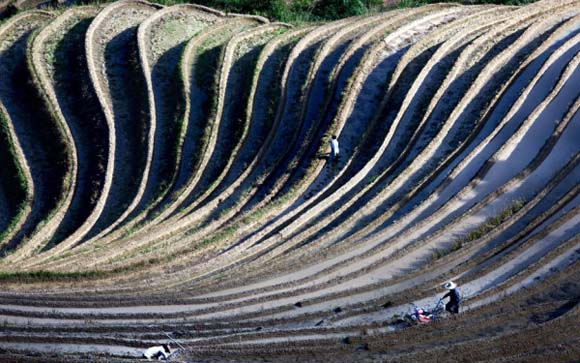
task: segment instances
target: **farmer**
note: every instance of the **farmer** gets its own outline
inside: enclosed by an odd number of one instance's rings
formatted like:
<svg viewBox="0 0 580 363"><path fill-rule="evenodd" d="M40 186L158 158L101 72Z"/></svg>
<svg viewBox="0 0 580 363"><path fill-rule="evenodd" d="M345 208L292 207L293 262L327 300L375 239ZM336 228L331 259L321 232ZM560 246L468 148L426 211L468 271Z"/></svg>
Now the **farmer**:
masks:
<svg viewBox="0 0 580 363"><path fill-rule="evenodd" d="M444 283L443 287L449 291L441 298L444 299L449 296L449 301L444 308L449 312L456 315L459 311L459 307L461 298L458 290L457 289L457 284L452 281Z"/></svg>
<svg viewBox="0 0 580 363"><path fill-rule="evenodd" d="M334 134L330 143L332 155L333 160L337 160L339 155L339 145L336 134L335 136Z"/></svg>
<svg viewBox="0 0 580 363"><path fill-rule="evenodd" d="M150 361L153 357L159 360L163 359L162 358L166 361L171 353L171 349L169 345L167 344L163 344L160 346L154 346L149 348L143 353L143 357L148 359Z"/></svg>

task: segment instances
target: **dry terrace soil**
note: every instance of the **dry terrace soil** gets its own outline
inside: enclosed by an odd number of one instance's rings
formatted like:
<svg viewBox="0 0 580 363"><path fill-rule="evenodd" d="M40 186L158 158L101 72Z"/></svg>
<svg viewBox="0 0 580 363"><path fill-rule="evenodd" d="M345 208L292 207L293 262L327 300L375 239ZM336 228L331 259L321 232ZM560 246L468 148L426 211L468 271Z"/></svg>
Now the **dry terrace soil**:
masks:
<svg viewBox="0 0 580 363"><path fill-rule="evenodd" d="M3 167L0 173L0 362L138 362L147 347L169 342L176 351L167 360L177 362L572 362L580 360L578 327L580 292L580 112L580 0L546 0L523 6L437 4L302 26L271 22L261 17L229 14L197 5L162 6L138 0L124 0L113 3L55 10L21 12L0 23L0 131ZM414 306L433 309L449 280L457 281L463 299L459 315L442 314L431 323L417 325L410 317ZM339 138L340 157L330 157L330 136Z"/></svg>

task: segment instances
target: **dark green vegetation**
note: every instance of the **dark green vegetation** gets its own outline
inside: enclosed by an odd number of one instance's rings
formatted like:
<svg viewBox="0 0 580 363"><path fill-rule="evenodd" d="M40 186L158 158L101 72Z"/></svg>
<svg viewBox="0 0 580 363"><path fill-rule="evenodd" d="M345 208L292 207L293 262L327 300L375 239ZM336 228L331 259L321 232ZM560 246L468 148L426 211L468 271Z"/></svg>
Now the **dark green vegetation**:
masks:
<svg viewBox="0 0 580 363"><path fill-rule="evenodd" d="M154 0L150 2L169 6L184 3L195 3L228 12L237 13L259 15L267 17L273 20L292 23L315 22L339 19L352 16L366 15L395 8L402 8L417 7L431 4L448 2L453 3L460 3L468 5L485 4L524 5L538 0L416 0L293 0L263 0L257 1L251 0ZM12 5L5 8L4 13L0 8L0 19L12 16L18 12L17 8ZM95 0L79 0L78 4L93 4Z"/></svg>
<svg viewBox="0 0 580 363"><path fill-rule="evenodd" d="M400 0L394 1L372 0L265 0L258 1L252 0L198 0L194 1L172 0L158 0L153 2L168 5L179 3L196 3L229 12L260 15L276 20L290 23L335 20L351 16L364 15L397 7L401 8L414 7L437 3L448 2L471 4L491 4L522 5L530 3L538 0L466 0L462 1L442 0Z"/></svg>
<svg viewBox="0 0 580 363"><path fill-rule="evenodd" d="M382 0L296 0L292 1L282 0L263 0L259 1L251 0L198 0L194 1L172 0L159 0L153 1L164 5L171 5L181 3L194 3L234 13L259 15L285 22L302 22L332 20L351 16L367 14L371 12L375 12L382 8Z"/></svg>
<svg viewBox="0 0 580 363"><path fill-rule="evenodd" d="M23 272L12 272L0 271L0 282L7 281L22 283L57 281L64 281L62 282L86 279L94 279L102 276L103 274L97 271L83 272L75 272L67 273L47 271Z"/></svg>
<svg viewBox="0 0 580 363"><path fill-rule="evenodd" d="M495 216L489 218L479 226L462 237L455 240L451 246L446 250L436 249L433 253L432 259L436 260L462 248L464 244L472 242L483 237L488 233L492 231L515 215L519 210L525 206L525 200L519 199L514 201Z"/></svg>
<svg viewBox="0 0 580 363"><path fill-rule="evenodd" d="M433 0L398 0L396 6L404 8L409 7L414 7L423 6L428 4L449 2L452 3L459 3L467 5L495 4L500 5L510 5L519 6L529 4L535 2L539 0L460 0L456 1L450 0L439 0L441 1Z"/></svg>
<svg viewBox="0 0 580 363"><path fill-rule="evenodd" d="M527 6L462 6L446 3L375 13L371 2L205 2L228 12L181 4L162 7L143 0L123 0L105 5L22 12L0 25L0 74L0 101L7 111L0 120L0 214L9 233L0 234L0 362L135 362L147 347L173 341L185 347L167 361L182 362L270 362L339 363L404 362L481 361L570 362L578 357L578 331L572 323L580 317L580 147L580 0L547 0ZM414 305L432 310L443 295L446 281L456 281L463 299L459 315L439 314L436 323L420 324L411 318ZM269 16L281 9L293 10L294 27L232 12L245 12ZM330 153L329 136L338 135L340 155ZM355 14L366 15L323 23L323 16L337 18Z"/></svg>

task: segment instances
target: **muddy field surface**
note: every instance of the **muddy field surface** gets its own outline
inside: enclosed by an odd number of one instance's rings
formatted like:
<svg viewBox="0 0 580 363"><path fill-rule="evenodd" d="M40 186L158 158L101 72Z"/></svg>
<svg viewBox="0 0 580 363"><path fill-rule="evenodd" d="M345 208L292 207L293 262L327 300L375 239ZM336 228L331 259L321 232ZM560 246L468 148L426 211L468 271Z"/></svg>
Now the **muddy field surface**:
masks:
<svg viewBox="0 0 580 363"><path fill-rule="evenodd" d="M115 3L17 14L0 25L0 98L0 151L0 362L143 362L146 348L170 344L169 362L517 362L574 362L580 357L577 326L580 292L580 74L580 0L546 0L523 6L436 4L317 24L285 25L259 17L225 13L192 4L160 6L139 0L122 0ZM456 283L460 300L459 313L445 311L449 289ZM338 135L339 157L330 155L330 136ZM428 322L418 322L418 308L426 310Z"/></svg>

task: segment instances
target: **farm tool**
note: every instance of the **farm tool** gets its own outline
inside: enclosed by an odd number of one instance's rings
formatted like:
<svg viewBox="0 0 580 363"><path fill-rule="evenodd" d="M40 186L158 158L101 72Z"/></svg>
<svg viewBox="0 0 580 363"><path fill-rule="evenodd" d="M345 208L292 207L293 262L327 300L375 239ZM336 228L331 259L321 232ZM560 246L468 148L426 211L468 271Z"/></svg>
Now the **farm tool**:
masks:
<svg viewBox="0 0 580 363"><path fill-rule="evenodd" d="M178 355L180 352L184 352L187 351L187 348L186 348L181 344L170 336L168 333L164 332L162 333L169 338L172 342L176 344L179 348L171 352L168 356L166 360L167 361L171 361L173 357Z"/></svg>
<svg viewBox="0 0 580 363"><path fill-rule="evenodd" d="M444 310L442 302L443 302L443 299L439 299L434 308L429 311L422 308L411 302L413 308L413 312L405 315L406 320L413 324L420 323L427 323L432 321L438 319L441 314L442 314Z"/></svg>

